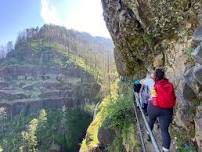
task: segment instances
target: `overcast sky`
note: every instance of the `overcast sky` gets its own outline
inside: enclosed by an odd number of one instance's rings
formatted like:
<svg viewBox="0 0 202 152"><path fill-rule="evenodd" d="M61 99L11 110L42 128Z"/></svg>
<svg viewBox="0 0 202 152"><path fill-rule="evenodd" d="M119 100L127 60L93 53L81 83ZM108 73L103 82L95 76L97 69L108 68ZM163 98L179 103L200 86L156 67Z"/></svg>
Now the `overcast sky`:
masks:
<svg viewBox="0 0 202 152"><path fill-rule="evenodd" d="M32 27L41 26L45 23L50 24L62 25L68 28L71 28L80 31L87 32L93 35L93 36L97 36L110 37L105 25L102 14L102 9L101 0L0 0L0 19L1 23L0 34L0 45L5 43L10 40L15 41L18 32L23 30L23 29Z"/></svg>

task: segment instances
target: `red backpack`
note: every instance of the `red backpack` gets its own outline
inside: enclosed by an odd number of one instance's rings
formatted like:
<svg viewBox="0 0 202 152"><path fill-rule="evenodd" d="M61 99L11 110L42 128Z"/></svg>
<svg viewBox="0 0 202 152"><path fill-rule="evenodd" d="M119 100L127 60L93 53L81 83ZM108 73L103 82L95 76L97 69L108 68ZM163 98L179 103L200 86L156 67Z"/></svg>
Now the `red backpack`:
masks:
<svg viewBox="0 0 202 152"><path fill-rule="evenodd" d="M176 98L174 90L173 84L168 81L167 79L165 79L155 82L154 89L155 87L156 94L155 105L161 108L165 108L165 109L174 107L176 103Z"/></svg>

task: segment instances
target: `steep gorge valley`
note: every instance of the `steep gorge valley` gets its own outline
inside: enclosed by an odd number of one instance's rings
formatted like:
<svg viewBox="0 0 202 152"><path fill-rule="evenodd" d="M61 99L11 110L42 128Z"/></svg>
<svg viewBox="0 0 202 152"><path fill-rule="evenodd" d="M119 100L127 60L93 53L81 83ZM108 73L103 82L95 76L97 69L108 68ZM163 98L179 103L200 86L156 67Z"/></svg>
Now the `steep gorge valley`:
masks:
<svg viewBox="0 0 202 152"><path fill-rule="evenodd" d="M202 0L101 0L104 19L112 40L100 37L93 37L86 33L82 33L59 26L53 25L45 25L41 27L27 29L19 34L14 47L8 47L9 52L0 61L0 151L11 152L19 151L24 152L46 151L55 152L142 152L137 122L135 117L132 84L132 80L144 78L147 73L159 67L164 69L167 77L174 85L177 98L173 123L170 128L172 143L171 152L202 152L202 146ZM154 152L150 143L146 143L149 148L147 152Z"/></svg>
<svg viewBox="0 0 202 152"><path fill-rule="evenodd" d="M27 29L20 33L18 37L14 48L11 48L7 55L0 60L0 114L0 145L2 150L6 152L23 151L59 151L63 152L68 151L78 151L81 142L85 135L85 131L92 120L95 105L102 99L101 82L103 82L103 73L108 71L107 66L110 68L113 61L108 61L112 59L112 40L99 37L93 37L86 33L81 33L72 30L68 30L63 27L52 25L44 25L43 27Z"/></svg>

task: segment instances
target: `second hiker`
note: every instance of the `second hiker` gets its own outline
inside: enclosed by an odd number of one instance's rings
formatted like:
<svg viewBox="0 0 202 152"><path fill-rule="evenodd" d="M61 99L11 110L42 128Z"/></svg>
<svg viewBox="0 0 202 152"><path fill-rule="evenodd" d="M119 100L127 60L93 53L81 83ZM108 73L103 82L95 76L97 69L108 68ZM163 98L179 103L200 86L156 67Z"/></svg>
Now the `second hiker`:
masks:
<svg viewBox="0 0 202 152"><path fill-rule="evenodd" d="M169 126L172 121L173 117L173 109L175 105L176 101L176 99L173 85L165 78L165 74L163 70L161 69L156 69L154 74L154 78L155 82L154 86L151 92L151 95L152 99L148 106L148 122L151 129L152 130L154 126L154 124L157 119L158 118L160 125L161 134L163 146L163 150L164 152L168 152L170 148L171 140L171 138L169 132Z"/></svg>

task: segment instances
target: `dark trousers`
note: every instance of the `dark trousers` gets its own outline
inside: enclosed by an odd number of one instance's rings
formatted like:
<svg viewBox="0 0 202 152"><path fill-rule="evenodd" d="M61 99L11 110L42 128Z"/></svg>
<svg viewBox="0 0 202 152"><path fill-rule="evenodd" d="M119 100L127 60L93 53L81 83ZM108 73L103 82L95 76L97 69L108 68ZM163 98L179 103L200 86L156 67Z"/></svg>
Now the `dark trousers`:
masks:
<svg viewBox="0 0 202 152"><path fill-rule="evenodd" d="M168 149L170 148L171 140L171 138L169 132L169 126L172 121L173 115L173 108L168 109L164 109L154 106L151 104L148 105L148 111L147 109L148 115L148 122L151 129L152 130L154 126L154 124L157 118L159 119L161 134L163 144L163 148L164 147Z"/></svg>
<svg viewBox="0 0 202 152"><path fill-rule="evenodd" d="M143 107L142 108L146 116L147 114L148 116L147 112L147 110L148 104L144 103L143 103Z"/></svg>

